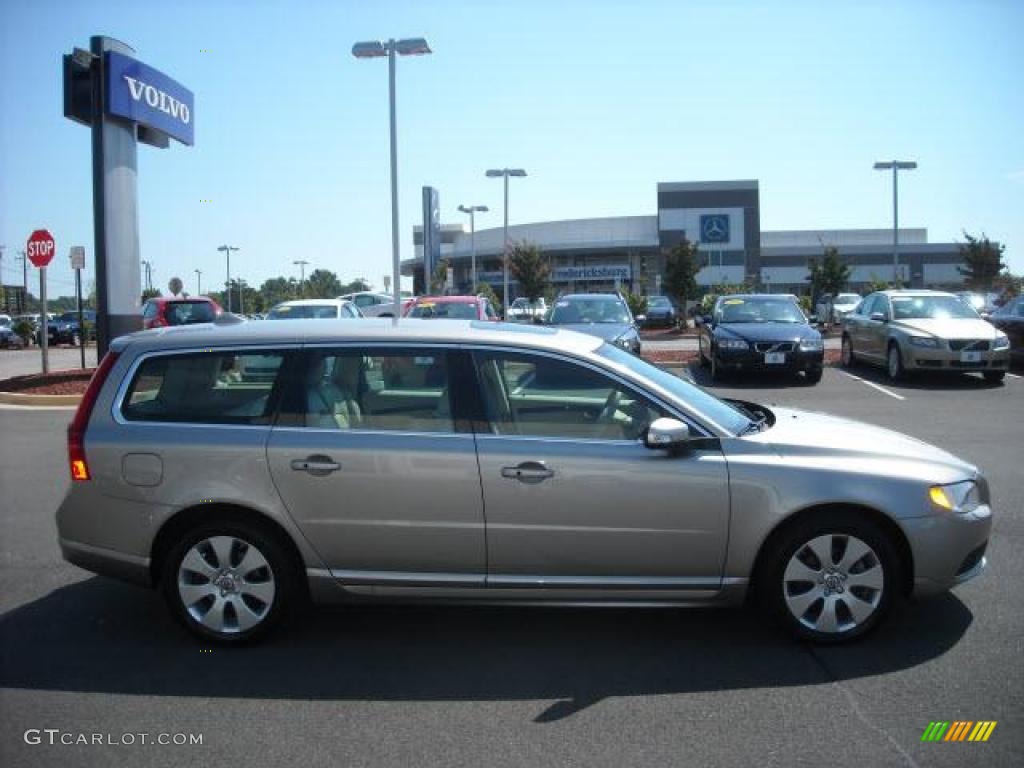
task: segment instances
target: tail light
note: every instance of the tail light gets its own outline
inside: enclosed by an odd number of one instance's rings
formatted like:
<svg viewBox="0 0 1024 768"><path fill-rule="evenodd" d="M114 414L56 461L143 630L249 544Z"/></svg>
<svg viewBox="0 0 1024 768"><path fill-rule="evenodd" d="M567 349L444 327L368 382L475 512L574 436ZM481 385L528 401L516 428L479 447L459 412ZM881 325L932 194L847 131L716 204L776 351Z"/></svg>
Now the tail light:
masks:
<svg viewBox="0 0 1024 768"><path fill-rule="evenodd" d="M86 458L84 447L84 436L93 408L104 383L119 354L108 351L93 374L68 429L68 452L71 477L73 482L89 481L91 477Z"/></svg>

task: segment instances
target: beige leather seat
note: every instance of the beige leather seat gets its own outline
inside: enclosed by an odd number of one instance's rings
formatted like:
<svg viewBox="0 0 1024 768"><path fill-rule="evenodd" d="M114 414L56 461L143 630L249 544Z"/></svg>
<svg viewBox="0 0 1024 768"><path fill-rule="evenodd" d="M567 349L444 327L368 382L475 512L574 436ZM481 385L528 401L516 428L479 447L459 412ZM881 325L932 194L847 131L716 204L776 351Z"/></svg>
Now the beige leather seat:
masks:
<svg viewBox="0 0 1024 768"><path fill-rule="evenodd" d="M314 368L307 386L307 406L306 425L310 427L347 429L359 427L362 422L362 409L358 401L358 381L360 361L358 357L339 357L334 360L334 368L329 377L326 372L326 359L320 361Z"/></svg>

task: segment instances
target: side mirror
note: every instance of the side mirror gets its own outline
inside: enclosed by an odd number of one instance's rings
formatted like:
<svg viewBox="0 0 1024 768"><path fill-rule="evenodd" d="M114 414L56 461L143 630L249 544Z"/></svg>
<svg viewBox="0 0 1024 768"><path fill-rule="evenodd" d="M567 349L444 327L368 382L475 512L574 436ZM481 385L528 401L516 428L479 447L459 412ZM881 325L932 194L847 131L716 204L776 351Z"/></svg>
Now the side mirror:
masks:
<svg viewBox="0 0 1024 768"><path fill-rule="evenodd" d="M685 446L690 439L690 431L688 425L675 419L669 418L658 418L651 423L644 438L645 446L650 449L661 450L676 450Z"/></svg>
<svg viewBox="0 0 1024 768"><path fill-rule="evenodd" d="M713 316L709 314L710 315L697 316L701 318L701 323L710 326L714 326Z"/></svg>
<svg viewBox="0 0 1024 768"><path fill-rule="evenodd" d="M640 314L635 316L634 320L635 320L636 324L642 325L646 320L646 315L642 314Z"/></svg>
<svg viewBox="0 0 1024 768"><path fill-rule="evenodd" d="M887 317L884 313L880 312L873 312L870 316L870 320L880 322L887 322Z"/></svg>
<svg viewBox="0 0 1024 768"><path fill-rule="evenodd" d="M817 325L820 324L820 320L819 315L813 314L808 316L808 322L813 325Z"/></svg>

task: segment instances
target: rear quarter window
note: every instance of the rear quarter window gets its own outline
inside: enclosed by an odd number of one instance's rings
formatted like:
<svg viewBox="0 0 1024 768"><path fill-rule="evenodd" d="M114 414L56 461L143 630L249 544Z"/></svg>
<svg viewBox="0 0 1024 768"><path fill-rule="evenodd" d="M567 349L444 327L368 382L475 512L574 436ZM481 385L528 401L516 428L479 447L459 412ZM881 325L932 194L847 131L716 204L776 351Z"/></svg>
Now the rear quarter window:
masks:
<svg viewBox="0 0 1024 768"><path fill-rule="evenodd" d="M156 356L145 359L138 367L121 405L121 416L128 421L245 425L269 425L272 414L272 398L282 367L284 352L253 352L211 352Z"/></svg>

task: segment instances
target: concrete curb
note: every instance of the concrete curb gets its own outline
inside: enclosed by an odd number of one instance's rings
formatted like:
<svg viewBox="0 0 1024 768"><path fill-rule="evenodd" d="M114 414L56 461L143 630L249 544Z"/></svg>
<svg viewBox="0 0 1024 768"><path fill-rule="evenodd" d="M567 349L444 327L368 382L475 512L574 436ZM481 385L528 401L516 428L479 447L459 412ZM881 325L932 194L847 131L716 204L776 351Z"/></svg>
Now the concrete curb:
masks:
<svg viewBox="0 0 1024 768"><path fill-rule="evenodd" d="M77 406L82 398L82 394L62 395L32 394L26 394L14 392L0 392L0 404L24 406Z"/></svg>

